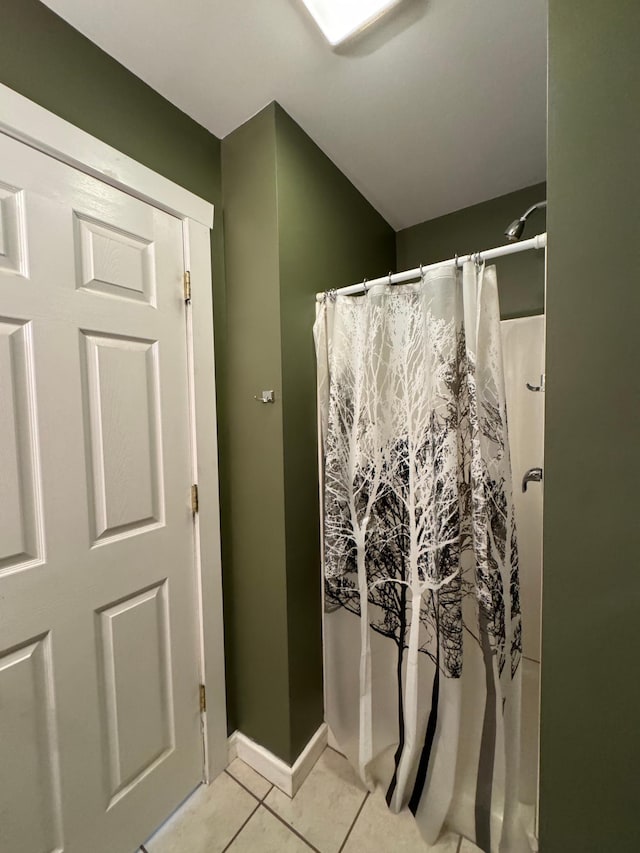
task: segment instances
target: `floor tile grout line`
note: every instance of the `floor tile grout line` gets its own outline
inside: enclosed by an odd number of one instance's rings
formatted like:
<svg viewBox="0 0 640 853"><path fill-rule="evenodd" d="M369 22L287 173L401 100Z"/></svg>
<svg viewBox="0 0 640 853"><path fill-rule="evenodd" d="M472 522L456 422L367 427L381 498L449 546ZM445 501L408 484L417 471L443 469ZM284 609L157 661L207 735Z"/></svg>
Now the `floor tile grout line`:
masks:
<svg viewBox="0 0 640 853"><path fill-rule="evenodd" d="M275 786L263 777L269 786L269 787L265 794L261 798L256 794L242 782L238 779L226 768L225 768L224 772L235 782L239 785L252 796L260 802L263 802L265 798L269 795Z"/></svg>
<svg viewBox="0 0 640 853"><path fill-rule="evenodd" d="M243 783L225 769L226 776L228 776L256 800L260 803L263 800L259 797L252 791Z"/></svg>
<svg viewBox="0 0 640 853"><path fill-rule="evenodd" d="M365 796L351 824L339 849L338 853L342 853L346 844L359 817L370 794L367 790Z"/></svg>
<svg viewBox="0 0 640 853"><path fill-rule="evenodd" d="M230 840L227 845L223 848L222 853L226 853L248 823L260 807L260 802L258 799L255 806L249 815L242 824Z"/></svg>
<svg viewBox="0 0 640 853"><path fill-rule="evenodd" d="M306 838L296 829L283 818L264 801L261 804L266 810L276 818L288 829L299 838L316 853L320 853L320 851Z"/></svg>

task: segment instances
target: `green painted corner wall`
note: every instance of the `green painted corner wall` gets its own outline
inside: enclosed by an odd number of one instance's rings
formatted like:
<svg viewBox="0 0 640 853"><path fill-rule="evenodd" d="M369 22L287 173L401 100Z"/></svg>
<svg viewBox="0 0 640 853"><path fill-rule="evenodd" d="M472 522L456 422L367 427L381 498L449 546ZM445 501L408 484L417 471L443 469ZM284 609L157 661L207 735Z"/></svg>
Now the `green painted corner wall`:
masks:
<svg viewBox="0 0 640 853"><path fill-rule="evenodd" d="M275 137L275 113L273 104L222 141L223 188L225 201L225 251L227 286L227 369L228 385L229 455L231 506L229 534L231 561L225 572L225 610L229 697L235 727L288 762L290 755L290 721L284 504L284 468L282 438L282 401L279 292L279 269ZM262 405L253 399L262 389L274 389L276 404Z"/></svg>
<svg viewBox="0 0 640 853"><path fill-rule="evenodd" d="M540 183L454 212L402 230L397 234L397 261L399 269L407 269L468 253L505 244L504 230L530 206L546 198L546 183ZM501 313L503 319L544 313L544 290L545 268L544 252L532 251L495 260L497 266ZM535 211L528 221L524 237L544 232L546 228L545 211Z"/></svg>
<svg viewBox="0 0 640 853"><path fill-rule="evenodd" d="M377 276L395 267L395 232L289 115L276 104L276 155L279 239L285 513L291 719L291 756L298 756L323 719L320 553L317 465L316 372L313 342L311 331L315 317L315 292Z"/></svg>
<svg viewBox="0 0 640 853"><path fill-rule="evenodd" d="M640 480L640 375L637 352L640 293L637 270L640 229L640 6L636 0L603 4L594 0L549 0L549 62L547 364L545 448L545 494L540 803L540 849L545 852L631 853L640 849L638 811L640 804L636 760L640 752L640 701L638 619L640 608L640 535L638 491Z"/></svg>

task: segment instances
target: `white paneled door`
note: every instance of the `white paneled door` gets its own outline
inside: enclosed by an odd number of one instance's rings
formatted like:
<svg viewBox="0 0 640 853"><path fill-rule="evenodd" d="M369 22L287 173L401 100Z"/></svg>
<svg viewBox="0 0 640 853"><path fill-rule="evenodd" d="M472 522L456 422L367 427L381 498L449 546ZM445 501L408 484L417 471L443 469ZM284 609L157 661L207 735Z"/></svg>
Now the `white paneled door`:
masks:
<svg viewBox="0 0 640 853"><path fill-rule="evenodd" d="M5 853L131 853L203 779L203 749L199 703L199 635L190 490L192 479L181 221L10 138L0 135L0 852Z"/></svg>

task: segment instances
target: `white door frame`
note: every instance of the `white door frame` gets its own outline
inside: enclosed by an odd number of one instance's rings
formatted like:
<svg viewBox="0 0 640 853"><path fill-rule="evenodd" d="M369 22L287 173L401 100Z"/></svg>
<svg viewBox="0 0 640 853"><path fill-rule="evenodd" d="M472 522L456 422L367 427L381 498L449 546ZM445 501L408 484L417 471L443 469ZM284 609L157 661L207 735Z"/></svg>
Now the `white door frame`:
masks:
<svg viewBox="0 0 640 853"><path fill-rule="evenodd" d="M13 138L124 192L169 213L182 221L185 268L190 271L193 308L187 307L187 341L189 368L193 481L198 484L199 510L195 516L194 545L199 598L198 603L201 681L206 687L207 707L203 717L204 759L203 780L210 783L226 766L228 761L223 633L218 466L210 230L213 224L214 206L0 83L0 132Z"/></svg>

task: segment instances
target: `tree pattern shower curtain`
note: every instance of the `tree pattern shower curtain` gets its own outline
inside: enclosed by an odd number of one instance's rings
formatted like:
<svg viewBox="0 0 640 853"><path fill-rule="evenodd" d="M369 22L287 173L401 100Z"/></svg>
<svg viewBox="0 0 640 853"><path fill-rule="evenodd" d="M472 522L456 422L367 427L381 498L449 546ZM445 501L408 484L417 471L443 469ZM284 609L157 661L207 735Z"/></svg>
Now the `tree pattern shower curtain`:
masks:
<svg viewBox="0 0 640 853"><path fill-rule="evenodd" d="M327 721L340 746L370 790L381 784L393 812L408 806L429 844L448 828L472 839L485 853L519 853L530 849L518 817L521 622L518 571L495 268L466 262L461 272L450 266L426 273L417 285L371 287L363 298L327 294L319 305L315 328L322 458L325 679Z"/></svg>

